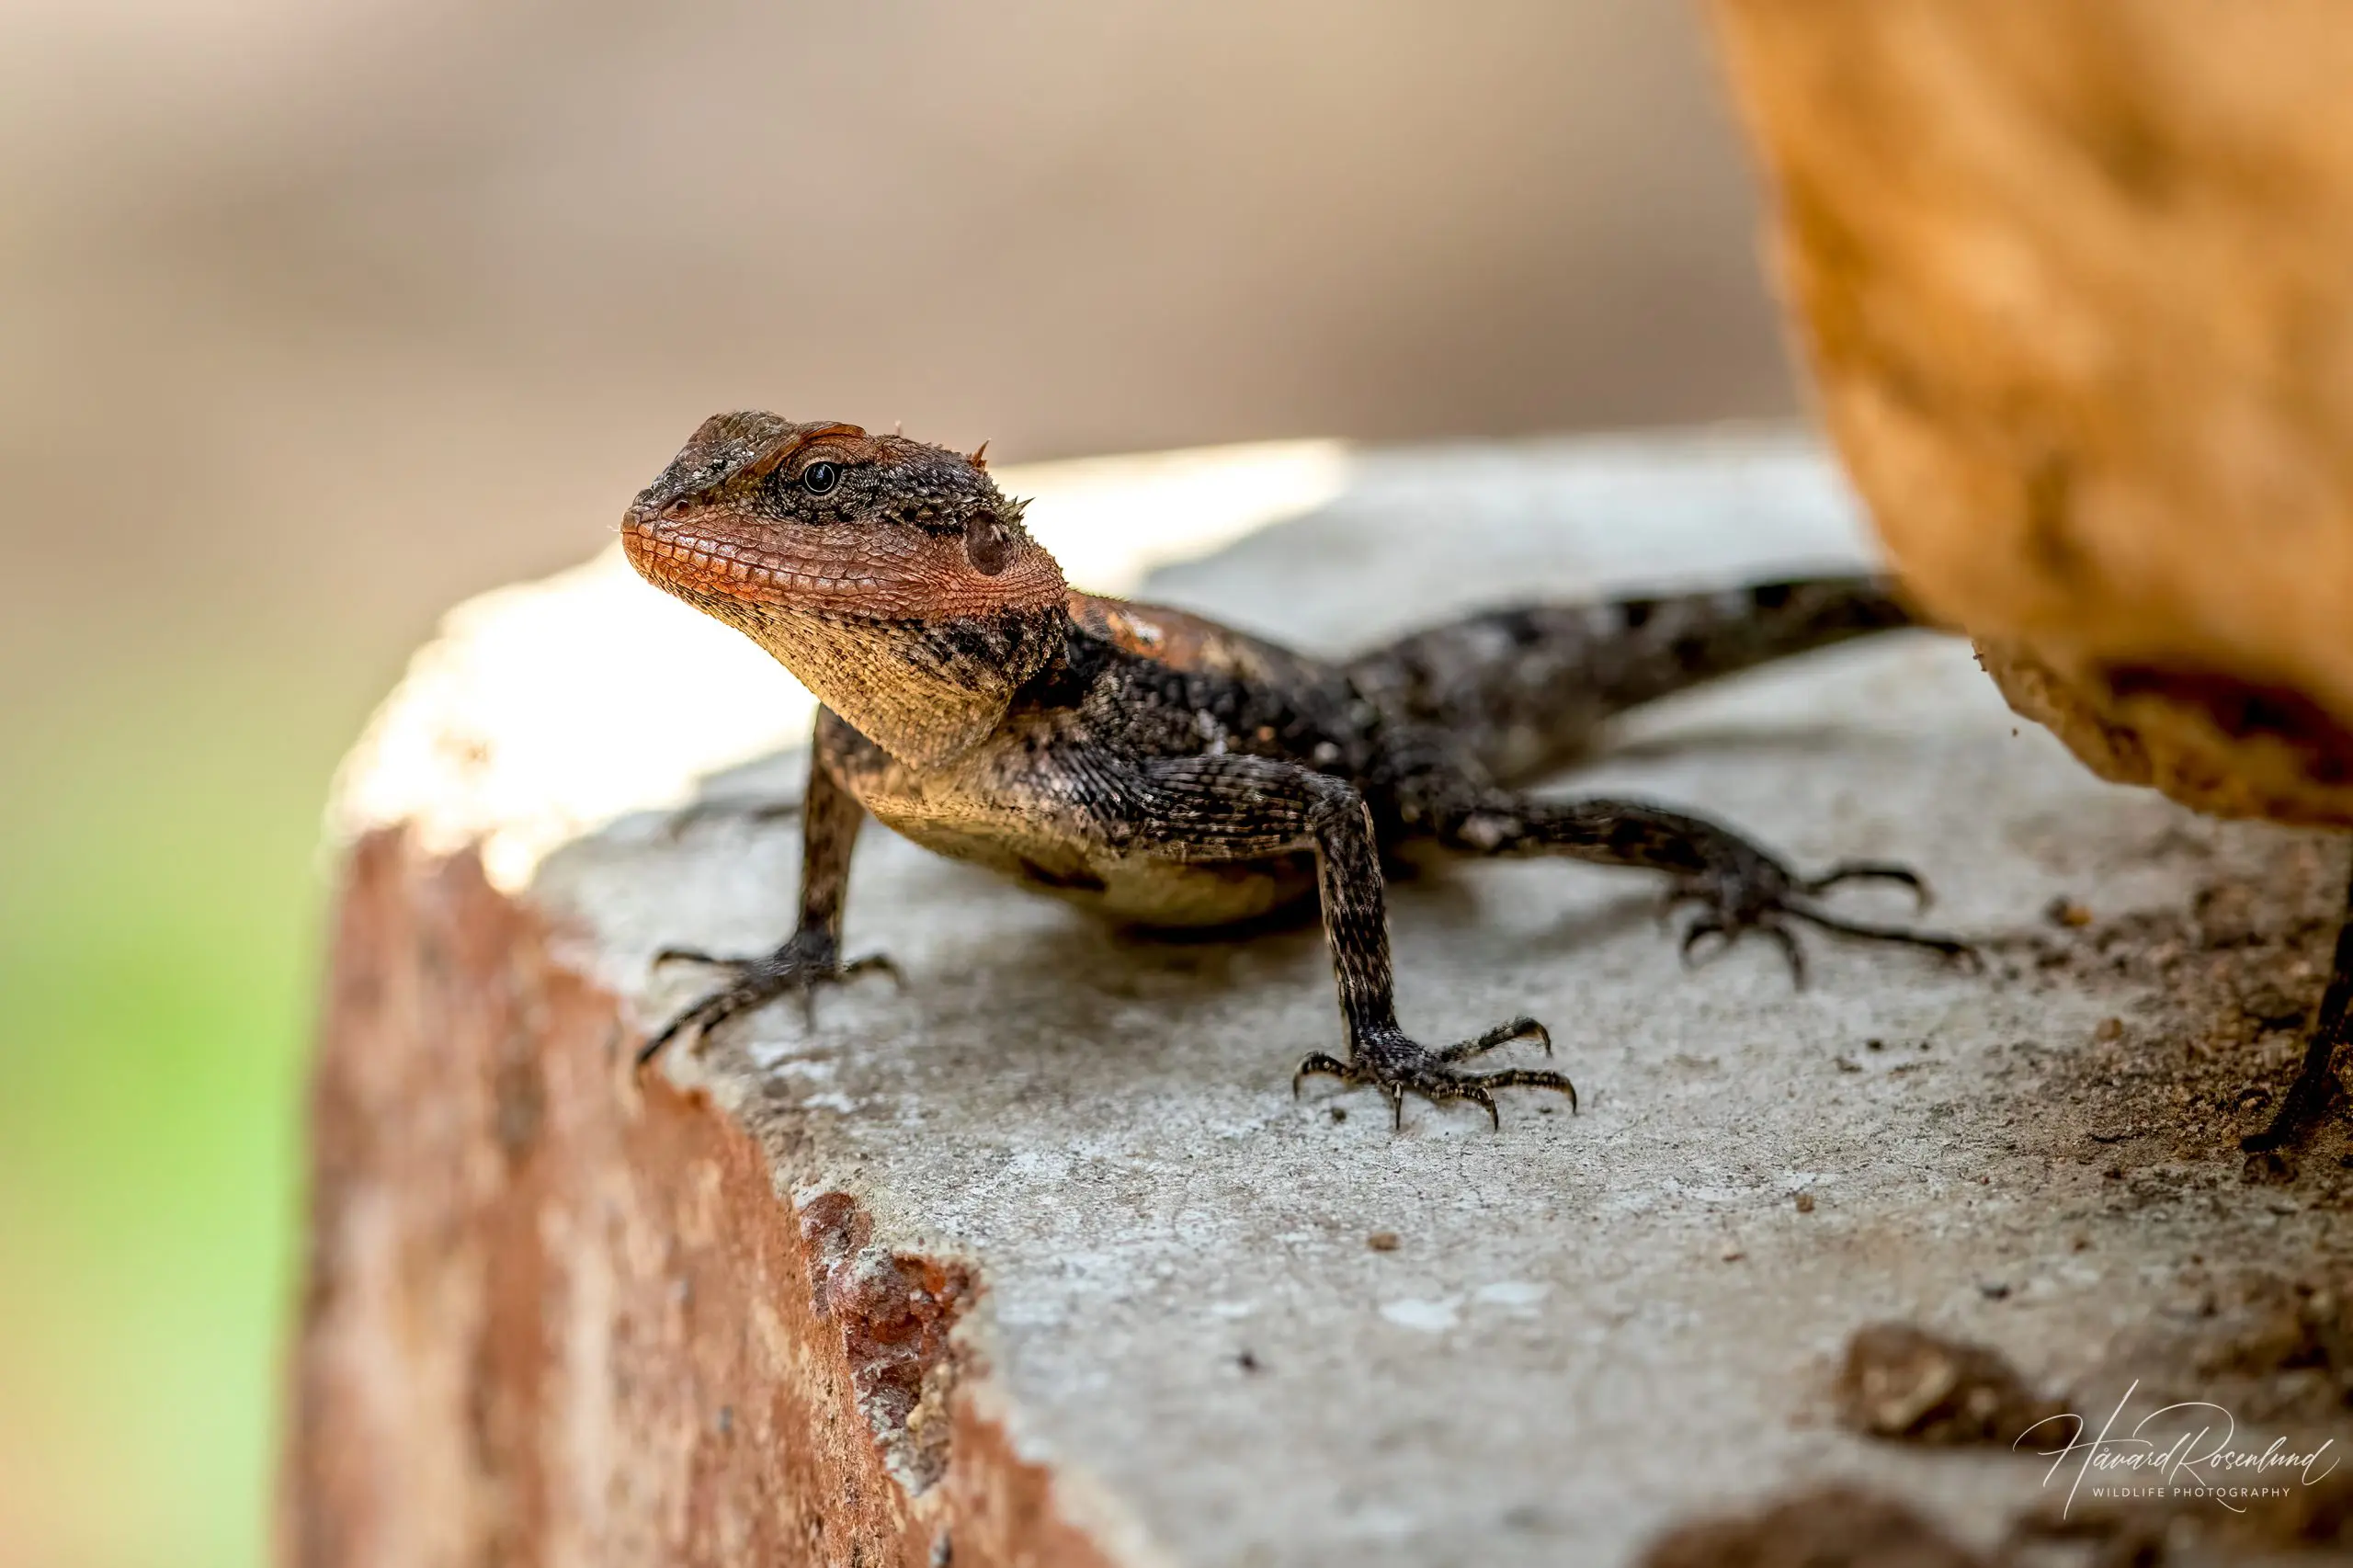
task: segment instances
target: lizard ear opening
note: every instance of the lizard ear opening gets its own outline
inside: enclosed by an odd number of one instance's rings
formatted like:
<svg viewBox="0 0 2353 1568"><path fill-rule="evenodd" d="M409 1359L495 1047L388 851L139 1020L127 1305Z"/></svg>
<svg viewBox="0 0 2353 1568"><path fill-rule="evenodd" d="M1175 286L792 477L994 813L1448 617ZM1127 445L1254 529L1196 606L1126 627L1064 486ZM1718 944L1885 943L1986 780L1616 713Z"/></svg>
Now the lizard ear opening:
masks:
<svg viewBox="0 0 2353 1568"><path fill-rule="evenodd" d="M972 513L967 519L964 540L965 553L972 567L983 575L994 576L1002 572L1012 561L1016 546L1015 536L994 511L984 508Z"/></svg>

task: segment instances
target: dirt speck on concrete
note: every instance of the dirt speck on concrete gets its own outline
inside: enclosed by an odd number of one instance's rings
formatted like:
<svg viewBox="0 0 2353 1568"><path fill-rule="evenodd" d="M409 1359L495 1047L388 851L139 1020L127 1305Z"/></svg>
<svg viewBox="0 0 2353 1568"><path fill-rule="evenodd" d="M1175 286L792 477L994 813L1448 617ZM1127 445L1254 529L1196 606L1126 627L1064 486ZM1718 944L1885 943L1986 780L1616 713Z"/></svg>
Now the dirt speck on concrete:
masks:
<svg viewBox="0 0 2353 1568"><path fill-rule="evenodd" d="M2202 1332L2191 1338L2188 1358L2200 1392L2224 1403L2242 1419L2266 1423L2325 1423L2353 1427L2353 1265L2339 1261L2286 1272L2255 1271L2240 1277L2227 1290L2210 1286L2200 1299Z"/></svg>
<svg viewBox="0 0 2353 1568"><path fill-rule="evenodd" d="M1883 1323L1862 1327L1850 1340L1836 1380L1836 1395L1841 1421L1854 1430L1882 1438L1943 1446L1986 1443L2006 1445L2063 1408L2057 1402L2038 1395L2005 1357L1986 1346L1944 1337L1909 1324Z"/></svg>
<svg viewBox="0 0 2353 1568"><path fill-rule="evenodd" d="M1834 1485L1772 1502L1750 1513L1703 1519L1679 1526L1654 1541L1639 1560L1643 1568L1984 1568L1986 1560L1966 1549L1921 1515L1901 1503L1848 1486Z"/></svg>

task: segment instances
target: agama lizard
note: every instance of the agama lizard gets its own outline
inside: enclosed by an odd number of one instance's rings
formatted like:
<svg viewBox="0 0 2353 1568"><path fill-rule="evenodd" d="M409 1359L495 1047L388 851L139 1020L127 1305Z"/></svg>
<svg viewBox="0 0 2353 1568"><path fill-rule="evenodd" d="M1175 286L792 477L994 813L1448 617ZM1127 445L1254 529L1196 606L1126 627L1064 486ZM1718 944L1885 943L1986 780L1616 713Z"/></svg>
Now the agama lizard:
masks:
<svg viewBox="0 0 2353 1568"><path fill-rule="evenodd" d="M641 1064L676 1036L887 961L841 959L846 886L857 830L869 813L930 850L988 866L1141 926L1199 926L1241 922L1316 895L1336 973L1347 1054L1311 1053L1297 1069L1377 1087L1400 1120L1405 1094L1478 1104L1500 1125L1493 1090L1517 1085L1575 1093L1563 1074L1522 1068L1469 1071L1464 1062L1510 1040L1552 1044L1544 1026L1523 1015L1441 1050L1416 1043L1397 1021L1384 911L1384 858L1415 844L1475 858L1555 856L1665 873L1673 901L1699 903L1682 950L1757 931L1778 940L1801 984L1804 960L1789 922L1963 956L1955 938L1840 918L1818 902L1836 883L1875 878L1926 890L1903 866L1855 861L1807 879L1726 826L1639 801L1540 801L1515 788L1583 751L1609 714L1769 659L1911 622L1882 584L1859 577L1783 583L1725 593L1492 612L1418 633L1342 665L1308 658L1191 615L1074 592L979 458L853 426L738 412L711 417L630 508L621 526L627 558L651 582L742 631L779 659L820 698L803 816L799 926L773 954L735 960L674 948L659 957L726 966L733 980L677 1016L642 1049Z"/></svg>

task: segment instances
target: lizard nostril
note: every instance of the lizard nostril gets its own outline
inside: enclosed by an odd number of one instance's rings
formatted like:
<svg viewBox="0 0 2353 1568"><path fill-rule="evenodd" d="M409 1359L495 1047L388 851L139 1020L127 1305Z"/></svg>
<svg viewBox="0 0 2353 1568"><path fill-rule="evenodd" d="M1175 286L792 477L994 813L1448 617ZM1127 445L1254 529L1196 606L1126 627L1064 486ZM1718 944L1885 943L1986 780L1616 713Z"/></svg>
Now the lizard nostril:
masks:
<svg viewBox="0 0 2353 1568"><path fill-rule="evenodd" d="M684 517L689 510L689 503L682 498L674 501L663 508L662 515L665 517L675 519Z"/></svg>

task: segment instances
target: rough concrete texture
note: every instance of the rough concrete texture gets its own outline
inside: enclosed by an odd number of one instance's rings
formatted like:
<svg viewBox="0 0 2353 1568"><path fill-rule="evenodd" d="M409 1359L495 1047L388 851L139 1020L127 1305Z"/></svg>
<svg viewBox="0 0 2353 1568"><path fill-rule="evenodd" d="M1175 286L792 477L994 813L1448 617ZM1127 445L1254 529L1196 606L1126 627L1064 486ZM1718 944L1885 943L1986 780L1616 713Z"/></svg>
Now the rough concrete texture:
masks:
<svg viewBox="0 0 2353 1568"><path fill-rule="evenodd" d="M1645 713L1563 790L1636 792L1723 815L1805 862L1900 856L1936 881L1938 920L1986 944L1982 976L1911 953L1813 943L1814 985L1801 994L1763 943L1685 972L1642 878L1544 862L1476 867L1399 885L1391 911L1406 1026L1449 1039L1524 1008L1550 1023L1584 1110L1507 1096L1500 1135L1478 1113L1414 1105L1397 1134L1373 1095L1288 1084L1302 1052L1337 1044L1329 969L1313 926L1181 944L1132 937L870 828L852 879L850 950L888 950L907 974L753 1016L634 1086L626 1054L699 980L648 967L662 944L762 949L790 923L798 830L734 811L639 813L558 847L519 893L420 848L436 824L377 825L350 858L318 1097L316 1211L286 1521L303 1563L624 1562L1619 1563L1691 1520L1868 1494L1979 1553L2051 1499L2044 1463L1985 1445L1880 1440L1841 1424L1839 1381L1857 1330L1895 1322L1974 1344L2069 1409L2143 1385L2227 1396L2245 1425L2330 1430L2345 1417L2329 1282L2346 1182L2337 1133L2290 1165L2244 1170L2234 1146L2286 1074L2319 979L2342 850L2314 835L2212 821L2087 777L2049 736L2011 718L1959 642L1909 632L1790 665ZM1818 452L1787 438L1719 437L1364 455L1324 506L1155 578L1151 591L1317 647L1347 646L1474 602L1856 560L1858 521ZM714 781L726 800L790 797L801 762L787 755ZM620 708L553 756L639 745L640 716ZM1995 1364L1898 1335L1909 1366ZM620 600L590 635L629 644Z"/></svg>
<svg viewBox="0 0 2353 1568"><path fill-rule="evenodd" d="M1825 420L1909 583L1927 605L1982 642L1988 666L2019 710L2051 725L2095 768L2222 813L2353 827L2353 29L2330 0L2232 6L2134 0L2098 5L1984 5L1975 0L1716 0L1713 10L1752 137L1772 182L1779 268L1816 375Z"/></svg>

